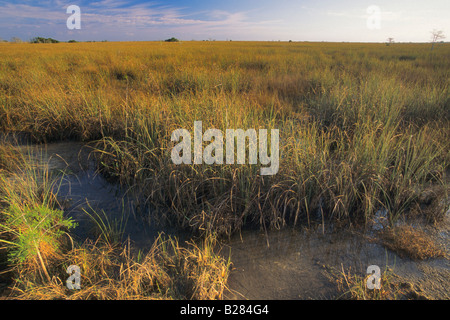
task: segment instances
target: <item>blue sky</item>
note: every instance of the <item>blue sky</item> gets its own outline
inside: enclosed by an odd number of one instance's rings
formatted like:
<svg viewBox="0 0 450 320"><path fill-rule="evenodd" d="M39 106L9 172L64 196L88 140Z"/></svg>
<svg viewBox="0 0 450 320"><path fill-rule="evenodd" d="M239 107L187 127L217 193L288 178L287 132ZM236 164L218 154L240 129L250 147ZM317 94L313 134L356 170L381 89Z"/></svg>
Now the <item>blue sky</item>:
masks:
<svg viewBox="0 0 450 320"><path fill-rule="evenodd" d="M450 0L318 0L194 0L190 1L170 0L141 1L113 0L81 1L76 0L16 1L0 1L0 38L10 40L13 36L28 40L36 36L50 37L64 41L71 39L82 41L93 40L124 41L163 40L173 36L183 40L202 40L206 39L227 40L269 40L382 42L391 37L400 42L426 42L430 40L430 30L435 29L442 30L450 38ZM65 24L70 15L65 12L68 5L78 5L81 10L81 30L69 30ZM377 19L377 28L369 27L367 21L373 21ZM374 6L378 13L366 11Z"/></svg>

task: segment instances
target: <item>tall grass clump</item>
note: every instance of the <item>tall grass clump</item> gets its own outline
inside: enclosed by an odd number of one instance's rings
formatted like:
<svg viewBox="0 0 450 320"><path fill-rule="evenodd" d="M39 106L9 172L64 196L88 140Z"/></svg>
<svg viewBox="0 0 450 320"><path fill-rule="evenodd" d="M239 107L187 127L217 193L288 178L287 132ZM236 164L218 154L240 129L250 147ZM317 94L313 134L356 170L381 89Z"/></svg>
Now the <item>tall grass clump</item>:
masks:
<svg viewBox="0 0 450 320"><path fill-rule="evenodd" d="M56 196L57 187L48 170L43 170L30 163L30 160L24 160L22 169L17 169L12 173L0 173L1 218L0 227L1 240L8 254L8 261L14 267L15 271L20 271L34 269L38 270L47 280L51 279L47 269L48 262L58 257L61 252L61 248L68 240L67 231L75 226L73 220L65 216L58 203Z"/></svg>

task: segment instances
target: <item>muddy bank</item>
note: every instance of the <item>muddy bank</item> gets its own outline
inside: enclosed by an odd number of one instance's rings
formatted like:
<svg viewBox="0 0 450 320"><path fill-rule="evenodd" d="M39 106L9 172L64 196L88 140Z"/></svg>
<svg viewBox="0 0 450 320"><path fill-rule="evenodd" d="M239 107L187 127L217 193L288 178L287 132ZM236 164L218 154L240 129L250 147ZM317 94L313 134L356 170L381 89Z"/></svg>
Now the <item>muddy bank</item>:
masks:
<svg viewBox="0 0 450 320"><path fill-rule="evenodd" d="M450 210L447 202L447 210L442 221L436 224L426 224L422 219L409 220L399 219L394 226L403 226L411 224L430 238L443 252L442 256L421 260L411 258L388 249L382 235L388 228L387 212L380 210L373 221L363 230L355 229L334 229L330 226L325 233L322 227L289 229L271 232L267 235L262 232L247 231L233 237L227 245L234 268L228 282L230 289L225 298L230 299L339 299L343 293L338 291L334 277L336 271L348 270L363 277L367 275L367 268L371 265L379 266L383 274L387 269L394 274L393 282L404 288L409 288L398 298L411 299L450 299L450 263L449 259L450 219ZM437 201L444 202L445 198Z"/></svg>
<svg viewBox="0 0 450 320"><path fill-rule="evenodd" d="M355 231L343 231L338 233L324 234L320 231L314 230L287 230L269 233L268 237L263 233L245 232L240 236L235 236L228 245L233 263L233 269L228 282L230 290L225 297L231 299L338 299L343 293L338 291L329 270L350 270L364 276L369 265L378 265L383 273L388 266L398 277L397 281L406 284L412 284L416 291L428 299L450 299L450 266L449 261L446 257L421 261L414 261L408 258L402 258L373 239Z"/></svg>

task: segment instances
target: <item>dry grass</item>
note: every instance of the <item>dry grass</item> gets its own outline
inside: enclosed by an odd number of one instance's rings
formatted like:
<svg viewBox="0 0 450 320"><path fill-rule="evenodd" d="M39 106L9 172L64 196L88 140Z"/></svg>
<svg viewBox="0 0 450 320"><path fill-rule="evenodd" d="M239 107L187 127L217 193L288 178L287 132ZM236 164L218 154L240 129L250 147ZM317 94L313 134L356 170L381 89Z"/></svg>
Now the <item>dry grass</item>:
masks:
<svg viewBox="0 0 450 320"><path fill-rule="evenodd" d="M181 246L176 239L161 235L146 255L132 256L129 244L123 247L94 243L85 243L80 247L72 249L48 266L52 280L48 281L40 276L36 269L21 269L15 276L14 282L10 290L10 297L16 299L71 299L107 300L150 299L221 299L227 280L229 272L229 263L213 251L214 237L209 237L200 244L189 243L185 246ZM67 290L65 281L70 276L64 272L72 264L80 266L81 272L81 290Z"/></svg>
<svg viewBox="0 0 450 320"><path fill-rule="evenodd" d="M180 245L177 239L160 235L146 254L133 255L130 243L124 246L115 235L115 229L106 227L101 230L101 237L94 243L86 242L81 245L74 243L69 231L73 224L70 219L64 216L57 199L57 177L52 176L46 167L38 169L29 159L22 168L17 167L13 172L0 172L0 210L1 214L0 231L1 255L7 255L8 273L12 281L8 297L16 299L220 299L226 286L230 263L217 253L218 247L215 236L209 235L200 240ZM66 288L65 281L69 276L66 272L68 265L77 265L81 268L82 280L82 290L72 291Z"/></svg>
<svg viewBox="0 0 450 320"><path fill-rule="evenodd" d="M335 282L340 293L338 299L347 300L381 300L418 299L423 299L424 297L417 293L415 291L412 285L401 281L393 272L391 268L387 267L381 275L380 289L368 289L367 282L370 275L366 275L364 276L352 271L350 266L346 271L342 265L340 271L333 268L328 268L326 274L332 282Z"/></svg>
<svg viewBox="0 0 450 320"><path fill-rule="evenodd" d="M431 258L441 257L445 256L445 252L436 242L432 237L422 230L413 227L409 225L401 225L392 227L380 233L380 237L384 246L397 253L402 257L406 257L417 260L423 260Z"/></svg>
<svg viewBox="0 0 450 320"><path fill-rule="evenodd" d="M318 221L338 220L351 224L368 222L378 210L387 210L391 222L408 213L418 203L421 192L431 184L447 187L446 173L450 159L448 54L450 46L445 43L431 54L427 44L398 44L388 47L382 44L299 43L234 42L184 42L175 44L155 42L47 44L0 44L0 132L24 132L35 142L47 142L68 139L94 142L99 168L104 175L125 185L131 191L135 190L152 205L163 209L165 219L202 234L230 234L251 223L265 229ZM260 176L258 165L173 165L170 156L170 134L175 129L184 128L192 132L193 122L201 119L204 128L280 129L280 170L276 176ZM14 155L0 147L0 168L9 169ZM43 187L32 188L39 191L36 197L23 189L19 195L42 204ZM184 296L214 296L196 289ZM128 287L128 279L112 277Z"/></svg>

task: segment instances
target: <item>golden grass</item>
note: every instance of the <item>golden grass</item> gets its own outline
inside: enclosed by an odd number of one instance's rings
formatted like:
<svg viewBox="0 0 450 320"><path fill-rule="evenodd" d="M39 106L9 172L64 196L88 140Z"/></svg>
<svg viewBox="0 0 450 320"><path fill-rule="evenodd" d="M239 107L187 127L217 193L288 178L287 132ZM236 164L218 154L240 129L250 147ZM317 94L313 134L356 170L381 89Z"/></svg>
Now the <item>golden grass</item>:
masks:
<svg viewBox="0 0 450 320"><path fill-rule="evenodd" d="M423 260L431 258L442 257L446 255L445 251L440 247L432 237L422 230L413 227L409 225L400 225L389 228L381 233L380 237L384 246L397 253L402 257L406 257L417 260Z"/></svg>
<svg viewBox="0 0 450 320"><path fill-rule="evenodd" d="M182 227L230 234L249 222L279 228L285 225L312 220L311 213L321 209L325 218L362 222L369 220L378 209L386 209L393 220L409 211L417 201L418 189L430 184L444 185L450 153L449 130L447 58L450 46L444 45L431 53L425 44L399 44L387 47L383 44L230 42L190 42L172 43L150 42L30 44L0 44L3 67L0 72L0 117L3 130L27 131L37 142L66 139L95 140L100 169L103 174L139 191L153 204L171 211L167 216ZM175 128L191 129L195 120L202 120L204 128L257 128L280 128L281 150L280 172L274 177L261 177L257 172L257 166L209 165L175 166L170 161L170 134Z"/></svg>
<svg viewBox="0 0 450 320"><path fill-rule="evenodd" d="M448 53L450 45L444 44L431 53L427 44L399 44L388 46L380 44L239 42L126 42L122 43L24 44L0 43L0 132L24 132L36 142L48 142L66 139L92 141L99 168L102 174L123 184L131 191L136 191L150 203L166 212L162 218L205 235L213 233L229 235L247 225L256 225L262 228L281 228L288 225L339 220L351 224L368 222L378 210L387 210L391 222L408 213L419 204L421 192L431 186L447 187L448 181L446 175L450 158ZM276 176L260 176L258 165L174 165L170 158L170 133L181 127L191 131L195 120L202 120L204 128L280 129L280 170ZM6 203L21 208L21 198L40 204L46 199L50 210L55 198L35 178L35 182L16 193L17 197ZM103 286L105 293L86 292L83 297L121 296L117 288L124 285L124 295L139 296L155 291L140 291L130 284L131 278L110 277L113 288ZM189 295L158 290L157 296L209 297L220 296L220 290L204 292L191 282ZM14 155L3 145L0 149L0 170L12 167ZM134 264L133 272L148 272ZM206 289L217 280L206 280ZM103 259L94 248L93 255ZM100 274L107 267L98 266ZM117 267L115 258L109 263ZM219 279L214 271L211 279ZM194 251L198 260L201 251Z"/></svg>
<svg viewBox="0 0 450 320"><path fill-rule="evenodd" d="M181 246L176 239L160 235L146 255L132 256L129 244L123 247L94 243L86 243L67 252L48 267L49 273L52 277L50 281L42 281L36 271L24 270L17 274L9 296L15 299L31 299L35 300L44 299L94 300L163 299L221 299L224 291L229 273L229 263L213 251L214 237L210 236L199 244L189 243L185 246ZM64 272L68 266L73 264L80 266L81 275L80 290L70 290L66 288L66 279L70 276Z"/></svg>

